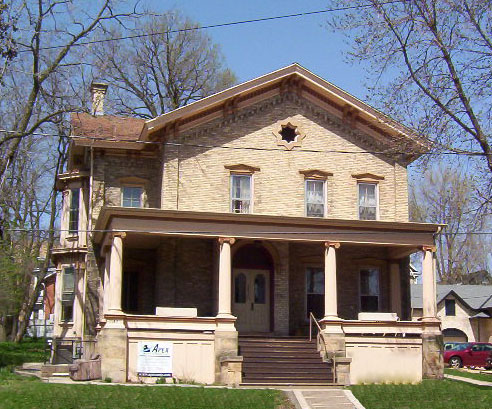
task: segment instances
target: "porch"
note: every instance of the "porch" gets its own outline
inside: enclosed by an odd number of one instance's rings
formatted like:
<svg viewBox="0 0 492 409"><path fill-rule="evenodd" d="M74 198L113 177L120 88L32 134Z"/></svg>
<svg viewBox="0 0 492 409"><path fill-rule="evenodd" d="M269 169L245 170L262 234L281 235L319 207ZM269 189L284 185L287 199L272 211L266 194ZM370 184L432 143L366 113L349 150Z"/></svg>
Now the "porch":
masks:
<svg viewBox="0 0 492 409"><path fill-rule="evenodd" d="M176 376L205 383L241 383L242 362L238 346L238 335L284 336L309 336L309 312L316 313L323 333L318 346L320 356L325 349L342 368L336 382L343 383L385 379L418 380L427 373L422 365L425 334L436 337L439 332L439 323L435 318L435 303L428 302L424 321L410 322L408 254L424 248L424 299L434 299L432 252L434 225L301 219L242 215L216 215L143 209L107 208L101 213L96 240L100 242L105 264L100 304L99 350L103 356L103 368L114 379L135 381L142 380L138 370L138 342L144 339L173 343L173 370ZM367 368L372 359L375 369L386 363L380 371ZM111 357L105 347L110 345L112 350Z"/></svg>

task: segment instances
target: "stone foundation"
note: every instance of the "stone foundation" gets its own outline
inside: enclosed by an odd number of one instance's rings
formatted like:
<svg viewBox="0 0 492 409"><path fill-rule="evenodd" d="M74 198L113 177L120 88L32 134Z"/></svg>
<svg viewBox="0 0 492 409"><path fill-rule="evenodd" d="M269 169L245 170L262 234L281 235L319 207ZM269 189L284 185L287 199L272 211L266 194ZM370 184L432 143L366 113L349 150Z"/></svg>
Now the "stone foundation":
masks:
<svg viewBox="0 0 492 409"><path fill-rule="evenodd" d="M444 375L443 348L443 339L442 334L428 334L424 333L422 336L422 373L424 378L435 379L443 379Z"/></svg>
<svg viewBox="0 0 492 409"><path fill-rule="evenodd" d="M101 357L101 371L102 379L110 378L113 382L122 383L127 381L127 342L127 328L112 328L104 327L101 331L98 337L97 350Z"/></svg>

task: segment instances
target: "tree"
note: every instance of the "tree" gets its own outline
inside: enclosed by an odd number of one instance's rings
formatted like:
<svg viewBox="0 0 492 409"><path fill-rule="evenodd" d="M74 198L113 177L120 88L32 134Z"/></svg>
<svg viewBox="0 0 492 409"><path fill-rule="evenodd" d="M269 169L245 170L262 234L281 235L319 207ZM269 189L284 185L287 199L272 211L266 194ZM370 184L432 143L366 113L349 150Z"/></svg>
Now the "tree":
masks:
<svg viewBox="0 0 492 409"><path fill-rule="evenodd" d="M115 1L111 0L102 1L96 6L88 6L87 2L61 0L11 0L5 5L18 22L22 22L17 35L11 41L19 47L18 54L22 54L22 61L17 64L15 68L9 67L4 77L3 93L7 95L12 91L22 100L18 112L7 120L0 120L1 126L13 131L0 136L0 179L14 160L23 138L43 129L43 126L65 113L77 109L62 98L64 96L50 93L48 85L54 76L66 74L71 68L76 70L81 68L79 60L73 59L73 49L109 22L133 16L133 10L126 12L115 12ZM47 100L56 101L56 110L45 111ZM22 81L22 89L18 88L18 76ZM2 104L8 104L8 97L7 102L3 99Z"/></svg>
<svg viewBox="0 0 492 409"><path fill-rule="evenodd" d="M137 116L147 119L153 118L159 115L210 95L233 85L237 81L235 76L229 69L224 68L223 59L218 46L212 43L211 38L201 30L195 30L200 26L176 11L171 11L161 16L149 15L138 20L135 27L125 34L130 37L124 41L109 41L94 49L96 75L100 80L110 83L109 108L114 114ZM108 38L121 37L121 28L109 30Z"/></svg>
<svg viewBox="0 0 492 409"><path fill-rule="evenodd" d="M436 149L452 149L458 152L479 152L481 160L477 168L492 177L491 125L492 103L492 2L480 0L411 0L403 1L374 0L346 1L332 0L331 5L349 4L361 6L334 16L330 22L331 28L344 30L352 47L348 56L351 61L364 61L370 64L369 77L371 82L370 97L371 101L435 142Z"/></svg>
<svg viewBox="0 0 492 409"><path fill-rule="evenodd" d="M477 195L476 181L471 178L467 174L447 165L435 165L424 174L424 180L411 185L410 204L410 215L412 220L420 222L442 223L447 225L446 229L436 237L437 253L436 263L438 279L443 283L459 283L465 281L468 274L481 270L489 270L490 264L489 256L490 238L486 235L480 234L489 221L485 215L476 211L480 206L480 199Z"/></svg>
<svg viewBox="0 0 492 409"><path fill-rule="evenodd" d="M17 45L13 36L16 30L15 19L9 13L8 7L3 0L0 0L0 71L0 82L1 82L9 64L17 56Z"/></svg>

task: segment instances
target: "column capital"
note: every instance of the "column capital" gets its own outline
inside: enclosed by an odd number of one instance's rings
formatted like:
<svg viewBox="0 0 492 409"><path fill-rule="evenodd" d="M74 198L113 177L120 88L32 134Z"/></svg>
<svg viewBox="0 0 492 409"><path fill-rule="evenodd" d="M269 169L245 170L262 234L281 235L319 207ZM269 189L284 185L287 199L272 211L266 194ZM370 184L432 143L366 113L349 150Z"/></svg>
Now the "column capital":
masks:
<svg viewBox="0 0 492 409"><path fill-rule="evenodd" d="M423 246L422 245L421 250L425 252L427 251L431 251L433 253L437 251L437 250L436 246Z"/></svg>
<svg viewBox="0 0 492 409"><path fill-rule="evenodd" d="M235 238L227 237L220 237L219 236L218 241L221 246L223 243L227 243L231 245L233 245L234 244L236 240Z"/></svg>
<svg viewBox="0 0 492 409"><path fill-rule="evenodd" d="M122 232L116 231L110 233L110 237L113 239L114 237L118 237L122 239L122 240L126 238L127 233L126 232Z"/></svg>
<svg viewBox="0 0 492 409"><path fill-rule="evenodd" d="M327 248L332 247L336 249L340 248L340 243L338 242L333 242L325 241L324 244L325 248Z"/></svg>

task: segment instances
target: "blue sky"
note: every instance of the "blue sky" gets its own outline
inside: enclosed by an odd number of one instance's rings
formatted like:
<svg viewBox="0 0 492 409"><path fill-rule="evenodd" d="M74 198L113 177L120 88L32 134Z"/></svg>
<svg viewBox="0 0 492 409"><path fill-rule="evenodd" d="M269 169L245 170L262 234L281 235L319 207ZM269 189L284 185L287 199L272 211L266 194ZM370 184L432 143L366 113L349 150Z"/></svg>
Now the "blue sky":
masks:
<svg viewBox="0 0 492 409"><path fill-rule="evenodd" d="M366 90L363 83L365 74L362 66L345 63L342 52L349 49L342 36L334 33L326 27L327 13L323 14L261 22L206 30L215 42L220 45L228 65L236 74L240 82L251 79L290 64L296 62L318 75L360 98L365 100ZM327 9L326 1L322 0L301 1L297 0L250 0L246 1L222 0L153 0L142 3L160 13L173 8L178 9L203 26L214 24Z"/></svg>

